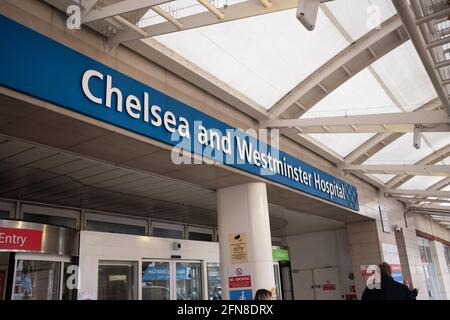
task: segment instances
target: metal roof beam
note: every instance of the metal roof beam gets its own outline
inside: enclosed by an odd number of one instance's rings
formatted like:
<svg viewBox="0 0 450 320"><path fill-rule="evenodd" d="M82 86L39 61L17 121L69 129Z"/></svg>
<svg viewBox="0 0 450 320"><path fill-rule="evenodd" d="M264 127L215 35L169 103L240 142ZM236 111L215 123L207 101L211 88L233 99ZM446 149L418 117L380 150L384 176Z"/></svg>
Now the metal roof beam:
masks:
<svg viewBox="0 0 450 320"><path fill-rule="evenodd" d="M306 127L302 127L298 126L299 134L323 134L327 133L331 134L342 133L404 133L414 132L415 128L413 124L399 125L380 125L326 125ZM421 128L421 132L450 132L450 124L436 124L429 128L425 127Z"/></svg>
<svg viewBox="0 0 450 320"><path fill-rule="evenodd" d="M442 176L450 176L450 165L354 165L348 164L341 167L344 171L361 171L365 173L382 174L397 174L404 173L410 175Z"/></svg>
<svg viewBox="0 0 450 320"><path fill-rule="evenodd" d="M217 19L217 16L208 11L180 18L177 20L184 26L181 28L176 28L173 24L166 22L155 24L142 29L146 32L149 38L150 37L171 33L183 30L187 30L215 24L266 14L296 8L298 0L272 0L270 8L267 8L260 3L259 0L249 0L247 1L231 5L217 10L225 16L221 19ZM129 31L125 31L125 32L118 34L110 39L111 42L118 43L126 42L144 38Z"/></svg>
<svg viewBox="0 0 450 320"><path fill-rule="evenodd" d="M100 8L92 10L81 19L82 24L100 20L123 14L130 12L152 7L169 2L174 0L124 0L119 2Z"/></svg>
<svg viewBox="0 0 450 320"><path fill-rule="evenodd" d="M411 198L399 196L394 196L390 195L389 198L391 198L405 202L405 201L409 203L415 204L419 204L418 205L423 202L436 203L449 203L450 200L448 199L432 199L424 198L420 199L416 198Z"/></svg>
<svg viewBox="0 0 450 320"><path fill-rule="evenodd" d="M361 163L369 158L374 154L387 145L395 141L403 135L398 133L379 133L371 138L363 144L354 150L345 158L345 162L349 164L357 162ZM442 106L439 98L435 98L417 109L413 112L422 111L429 111L434 110Z"/></svg>
<svg viewBox="0 0 450 320"><path fill-rule="evenodd" d="M431 165L440 161L450 156L450 145L448 145L434 152L416 163L414 164L417 165ZM386 187L389 188L396 188L407 181L411 178L411 176L407 174L402 174L393 178L389 181L386 183Z"/></svg>
<svg viewBox="0 0 450 320"><path fill-rule="evenodd" d="M430 190L418 190L410 189L406 190L402 189L385 189L384 192L391 195L416 196L438 197L439 198L450 198L450 191Z"/></svg>
<svg viewBox="0 0 450 320"><path fill-rule="evenodd" d="M353 126L374 125L378 126L401 125L427 125L446 124L450 123L450 117L443 111L421 111L417 112L409 112L391 113L349 116L310 118L287 119L267 120L260 122L261 127L268 128L289 128L298 127L302 129L310 127L331 126Z"/></svg>
<svg viewBox="0 0 450 320"><path fill-rule="evenodd" d="M381 27L370 31L364 36L353 43L325 64L303 81L274 106L271 108L270 113L272 119L276 119L282 114L304 95L317 86L325 79L354 58L364 52L374 44L393 32L394 32L403 25L399 16L396 15L383 23L382 22ZM399 40L399 44L403 42L405 40ZM368 65L373 62L372 60ZM371 59L376 60L376 58Z"/></svg>
<svg viewBox="0 0 450 320"><path fill-rule="evenodd" d="M430 54L426 48L426 43L417 26L417 22L422 20L416 20L413 12L409 5L409 2L404 0L392 0L392 2L400 16L415 48L438 95L446 111L450 116L450 105L446 91L443 86L438 72L434 67L434 63Z"/></svg>

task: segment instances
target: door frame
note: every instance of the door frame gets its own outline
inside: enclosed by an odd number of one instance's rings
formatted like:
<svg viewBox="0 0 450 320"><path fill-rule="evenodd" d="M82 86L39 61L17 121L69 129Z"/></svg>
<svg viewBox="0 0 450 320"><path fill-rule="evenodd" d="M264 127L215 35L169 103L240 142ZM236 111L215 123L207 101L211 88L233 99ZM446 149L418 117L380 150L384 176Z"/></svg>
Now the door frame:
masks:
<svg viewBox="0 0 450 320"><path fill-rule="evenodd" d="M13 283L11 293L11 301L14 295L14 291L16 280L16 272L18 260L39 261L44 261L59 262L59 268L60 274L59 285L58 300L62 300L63 291L64 287L64 263L71 263L71 256L52 255L48 254L32 253L24 253L16 252L14 259L14 267L12 271L13 273Z"/></svg>

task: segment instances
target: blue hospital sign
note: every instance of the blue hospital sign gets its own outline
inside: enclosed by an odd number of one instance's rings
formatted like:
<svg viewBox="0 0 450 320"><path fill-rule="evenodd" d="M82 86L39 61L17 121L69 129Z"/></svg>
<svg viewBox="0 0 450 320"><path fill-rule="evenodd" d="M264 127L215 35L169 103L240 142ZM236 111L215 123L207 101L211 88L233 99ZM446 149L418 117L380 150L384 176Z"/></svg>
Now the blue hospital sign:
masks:
<svg viewBox="0 0 450 320"><path fill-rule="evenodd" d="M330 202L358 211L359 207L357 191L355 187L288 154L248 134L206 114L132 78L54 41L5 17L0 15L0 85L46 101L78 113L155 140L202 157L234 168Z"/></svg>

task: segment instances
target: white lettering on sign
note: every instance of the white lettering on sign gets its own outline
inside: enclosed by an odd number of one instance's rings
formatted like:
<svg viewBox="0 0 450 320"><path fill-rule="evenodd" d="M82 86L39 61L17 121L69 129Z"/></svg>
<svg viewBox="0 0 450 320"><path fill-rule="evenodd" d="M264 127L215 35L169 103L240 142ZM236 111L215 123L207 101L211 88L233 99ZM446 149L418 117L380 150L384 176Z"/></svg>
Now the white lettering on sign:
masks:
<svg viewBox="0 0 450 320"><path fill-rule="evenodd" d="M128 115L131 119L135 119L156 128L164 128L171 136L172 141L182 140L176 145L181 151L194 152L203 156L205 163L210 163L206 159L229 164L251 164L259 168L262 175L280 175L296 183L319 192L335 202L341 202L345 199L350 207L357 207L357 203L351 204L352 198L356 198L356 192L349 194L351 199L347 199L347 192L345 183L327 175L316 172L312 172L308 165L289 164L292 160L280 155L277 149L270 149L265 145L236 129L227 129L225 133L216 128L206 128L200 121L188 122L189 116L185 117L177 114L158 105L158 97L153 102L149 93L144 91L138 94L130 94L119 88L112 76L95 70L86 70L82 77L82 89L87 99L110 110ZM185 157L180 159L180 155L178 151L172 153L172 161L177 164L190 163Z"/></svg>
<svg viewBox="0 0 450 320"><path fill-rule="evenodd" d="M92 78L102 81L104 80L104 75L98 71L92 70L88 70L83 74L82 81L82 89L86 97L91 101L97 104L104 104L108 108L114 108L118 112L126 111L129 116L134 119L141 119L145 122L157 127L163 126L169 132L173 133L177 132L182 137L190 139L189 123L186 118L181 116L177 117L170 111L162 112L162 108L157 105L150 106L148 93L144 91L142 102L137 96L129 95L124 98L121 90L113 86L113 79L110 75L106 75L106 87L102 97L97 96L92 92L90 84ZM112 105L113 97L115 100L115 106ZM125 109L123 107L125 99Z"/></svg>
<svg viewBox="0 0 450 320"><path fill-rule="evenodd" d="M21 248L24 245L27 239L27 237L26 236L8 235L5 234L0 232L0 244L15 245L19 245Z"/></svg>

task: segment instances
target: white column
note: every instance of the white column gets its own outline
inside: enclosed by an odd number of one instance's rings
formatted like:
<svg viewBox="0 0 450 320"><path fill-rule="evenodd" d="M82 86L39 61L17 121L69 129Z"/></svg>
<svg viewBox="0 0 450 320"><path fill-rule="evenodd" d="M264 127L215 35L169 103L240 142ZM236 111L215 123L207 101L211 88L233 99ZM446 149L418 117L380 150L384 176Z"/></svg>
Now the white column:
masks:
<svg viewBox="0 0 450 320"><path fill-rule="evenodd" d="M435 268L437 281L439 290L440 299L445 300L450 300L450 279L449 272L446 260L444 251L444 247L442 243L437 241L430 241L430 250L432 257L433 264Z"/></svg>
<svg viewBox="0 0 450 320"><path fill-rule="evenodd" d="M248 289L252 290L251 294L253 298L256 291L261 288L271 290L275 289L275 283L273 267L271 238L266 185L262 183L250 183L221 189L217 191L219 240L222 281L222 293L223 299L229 299L235 295L245 296L249 297L250 293ZM229 287L230 277L233 283L239 282L234 289ZM252 282L249 288L248 279Z"/></svg>

